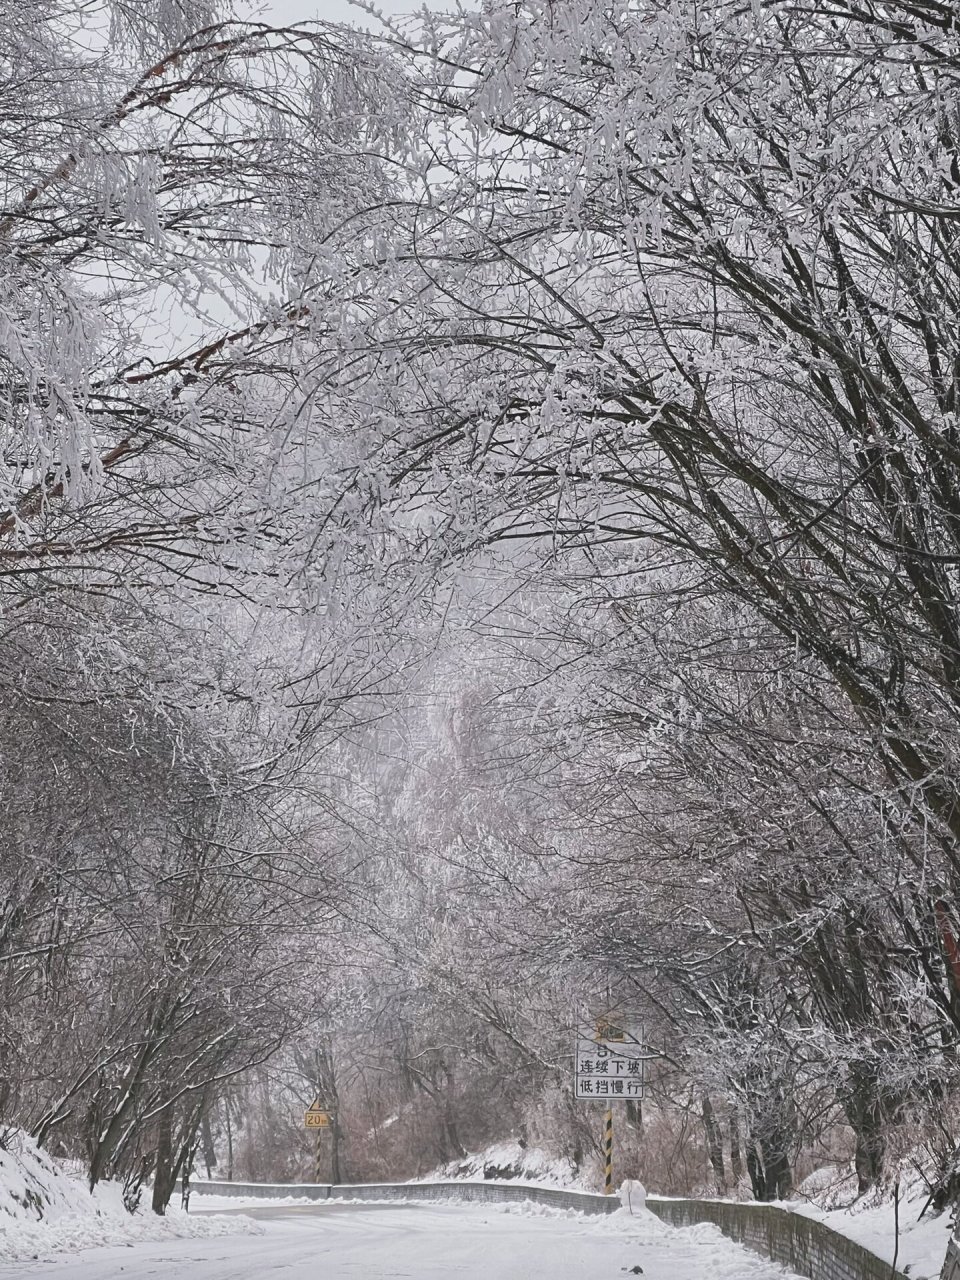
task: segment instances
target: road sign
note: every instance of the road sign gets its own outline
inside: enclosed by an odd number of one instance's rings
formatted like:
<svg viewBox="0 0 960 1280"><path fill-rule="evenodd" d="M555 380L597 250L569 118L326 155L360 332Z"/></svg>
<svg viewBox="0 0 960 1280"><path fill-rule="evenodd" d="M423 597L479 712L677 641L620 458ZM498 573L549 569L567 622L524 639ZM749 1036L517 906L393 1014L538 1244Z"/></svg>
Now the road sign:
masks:
<svg viewBox="0 0 960 1280"><path fill-rule="evenodd" d="M319 1129L329 1127L331 1120L330 1112L316 1099L304 1113L304 1126L309 1129Z"/></svg>
<svg viewBox="0 0 960 1280"><path fill-rule="evenodd" d="M642 1101L644 1094L644 1062L653 1056L642 1043L642 1039L617 1026L601 1021L596 1029L581 1029L578 1035L575 1066L575 1097L582 1100L611 1101Z"/></svg>

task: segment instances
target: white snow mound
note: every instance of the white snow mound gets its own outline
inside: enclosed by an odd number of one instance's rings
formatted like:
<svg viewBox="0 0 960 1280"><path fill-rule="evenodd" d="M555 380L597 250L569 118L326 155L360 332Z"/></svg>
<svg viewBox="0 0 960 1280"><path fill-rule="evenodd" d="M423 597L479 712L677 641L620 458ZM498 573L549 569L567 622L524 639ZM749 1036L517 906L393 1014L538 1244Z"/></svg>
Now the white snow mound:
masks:
<svg viewBox="0 0 960 1280"><path fill-rule="evenodd" d="M191 1217L178 1209L169 1208L165 1217L156 1216L147 1206L130 1215L123 1206L121 1184L104 1182L91 1193L79 1172L68 1168L39 1149L29 1136L15 1128L0 1131L0 1262L55 1258L56 1254L102 1245L128 1244L144 1240L162 1240L177 1237L206 1237L238 1232L259 1232L263 1229L250 1218L218 1216Z"/></svg>

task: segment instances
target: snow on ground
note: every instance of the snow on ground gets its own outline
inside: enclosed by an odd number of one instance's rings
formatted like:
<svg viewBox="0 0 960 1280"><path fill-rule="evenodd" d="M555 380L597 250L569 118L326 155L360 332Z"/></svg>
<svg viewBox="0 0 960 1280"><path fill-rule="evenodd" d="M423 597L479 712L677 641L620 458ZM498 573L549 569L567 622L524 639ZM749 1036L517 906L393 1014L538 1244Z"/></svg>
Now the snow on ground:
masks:
<svg viewBox="0 0 960 1280"><path fill-rule="evenodd" d="M332 1212L349 1212L351 1202L333 1201L319 1205L303 1197L287 1196L280 1200L259 1197L195 1196L191 1215L172 1207L162 1219L144 1207L132 1216L123 1208L119 1184L103 1183L91 1196L80 1174L39 1150L22 1132L6 1131L0 1153L0 1276L24 1274L21 1267L11 1274L2 1265L56 1259L58 1255L105 1246L142 1247L148 1242L162 1242L165 1248L177 1241L276 1231L280 1218L327 1211L325 1232ZM827 1208L799 1198L780 1207L816 1218L896 1266L916 1280L934 1280L939 1274L951 1229L949 1215L921 1214L927 1194L920 1183L906 1186L899 1202L899 1230L891 1199L863 1199ZM583 1217L574 1211L524 1203L482 1206L399 1205L393 1202L354 1202L354 1211L379 1211L388 1223L404 1207L421 1222L444 1223L448 1212L472 1214L471 1223L515 1220L561 1224L561 1233L572 1231L578 1239L601 1232L601 1252L626 1231L647 1247L659 1233L671 1232L649 1214L634 1218L623 1212L602 1220ZM427 1179L495 1180L575 1189L580 1181L569 1162L514 1143L502 1143L445 1167ZM713 1245L712 1271L692 1270L689 1276L765 1280L784 1273L729 1244L718 1245L722 1239L712 1226L689 1228L672 1236L671 1257L688 1247ZM822 1206L852 1198L848 1188L805 1185L802 1190L816 1192ZM234 1256L234 1244L213 1242L204 1251L205 1258ZM737 1267L731 1273L716 1269L729 1249ZM294 1248L297 1228L285 1220L283 1239ZM665 1268L665 1280L687 1280L687 1272ZM235 1246L242 1256L252 1247L248 1238ZM353 1237L337 1218L338 1229L348 1232L345 1244L356 1248ZM539 1273L521 1268L515 1273L534 1280ZM361 1274L346 1270L329 1276Z"/></svg>
<svg viewBox="0 0 960 1280"><path fill-rule="evenodd" d="M919 1280L932 1280L939 1276L951 1231L950 1214L933 1215L929 1209L921 1216L928 1194L924 1183L906 1184L900 1198L898 1227L889 1190L884 1199L856 1200L855 1183L831 1170L828 1175L812 1175L799 1190L812 1198L798 1198L779 1204L784 1209L814 1217L892 1264ZM445 1165L420 1181L489 1179L579 1190L595 1190L567 1159L553 1157L538 1148L523 1148L516 1142L503 1142Z"/></svg>
<svg viewBox="0 0 960 1280"><path fill-rule="evenodd" d="M266 1230L256 1239L175 1240L159 1244L140 1242L132 1249L100 1249L70 1260L22 1265L14 1272L0 1265L0 1280L22 1280L41 1275L52 1280L154 1280L158 1275L185 1280L323 1280L383 1280L403 1276L423 1280L617 1280L641 1266L645 1280L788 1280L787 1272L725 1239L710 1225L674 1231L645 1211L632 1216L625 1210L600 1218L534 1205L396 1205L330 1204L249 1209Z"/></svg>
<svg viewBox="0 0 960 1280"><path fill-rule="evenodd" d="M950 1214L945 1212L936 1217L928 1207L924 1213L929 1193L925 1184L918 1181L903 1187L897 1208L887 1189L883 1199L876 1195L853 1201L841 1207L825 1208L811 1201L797 1200L782 1202L781 1207L817 1219L841 1234L865 1247L888 1263L896 1263L896 1269L920 1280L932 1280L940 1274L952 1228ZM827 1204L838 1199L835 1188L823 1190L811 1186L809 1179L800 1190L819 1191L821 1202Z"/></svg>
<svg viewBox="0 0 960 1280"><path fill-rule="evenodd" d="M4 1147L0 1147L0 1264L54 1258L59 1254L108 1244L125 1246L140 1241L168 1240L180 1237L220 1236L228 1233L261 1231L259 1224L244 1216L196 1218L172 1207L162 1219L144 1207L131 1216L122 1205L122 1187L116 1183L104 1182L91 1194L81 1176L40 1150L26 1134L16 1130L3 1130Z"/></svg>
<svg viewBox="0 0 960 1280"><path fill-rule="evenodd" d="M495 1179L501 1182L531 1183L542 1186L581 1190L596 1190L586 1184L583 1171L577 1171L569 1159L551 1156L540 1148L521 1146L518 1141L495 1144L444 1165L418 1181L471 1180Z"/></svg>

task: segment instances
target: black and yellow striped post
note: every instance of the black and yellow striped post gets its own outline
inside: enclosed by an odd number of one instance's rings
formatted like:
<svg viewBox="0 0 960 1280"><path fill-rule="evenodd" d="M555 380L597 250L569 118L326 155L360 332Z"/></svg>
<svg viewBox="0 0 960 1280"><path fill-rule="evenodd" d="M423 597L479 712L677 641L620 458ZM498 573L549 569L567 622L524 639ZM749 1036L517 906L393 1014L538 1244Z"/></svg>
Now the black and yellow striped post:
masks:
<svg viewBox="0 0 960 1280"><path fill-rule="evenodd" d="M611 1194L613 1190L613 1111L612 1106L608 1106L604 1120L604 1194Z"/></svg>
<svg viewBox="0 0 960 1280"><path fill-rule="evenodd" d="M308 1130L312 1129L315 1133L315 1183L322 1183L322 1134L324 1129L330 1126L331 1115L323 1106L319 1098L316 1098L304 1114L304 1125Z"/></svg>

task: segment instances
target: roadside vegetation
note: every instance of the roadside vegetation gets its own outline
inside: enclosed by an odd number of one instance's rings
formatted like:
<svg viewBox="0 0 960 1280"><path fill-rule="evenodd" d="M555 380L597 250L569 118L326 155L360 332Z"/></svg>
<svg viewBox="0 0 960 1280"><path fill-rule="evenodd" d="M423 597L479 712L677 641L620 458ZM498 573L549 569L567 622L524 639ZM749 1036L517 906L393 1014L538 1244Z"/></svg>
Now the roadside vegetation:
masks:
<svg viewBox="0 0 960 1280"><path fill-rule="evenodd" d="M305 1177L315 1157L299 1113L316 1097L336 1115L324 1158L342 1179L420 1174L510 1137L588 1171L598 1152L598 1115L570 1095L575 1028L607 1012L641 1029L653 1052L646 1100L618 1120L620 1170L670 1190L785 1198L813 1171L837 1169L859 1196L920 1176L937 1211L960 1192L960 433L960 52L956 9L934 1L740 6L557 0L430 14L375 31L317 21L283 27L184 0L0 0L0 814L0 1120L162 1212L190 1168L256 1178Z"/></svg>

